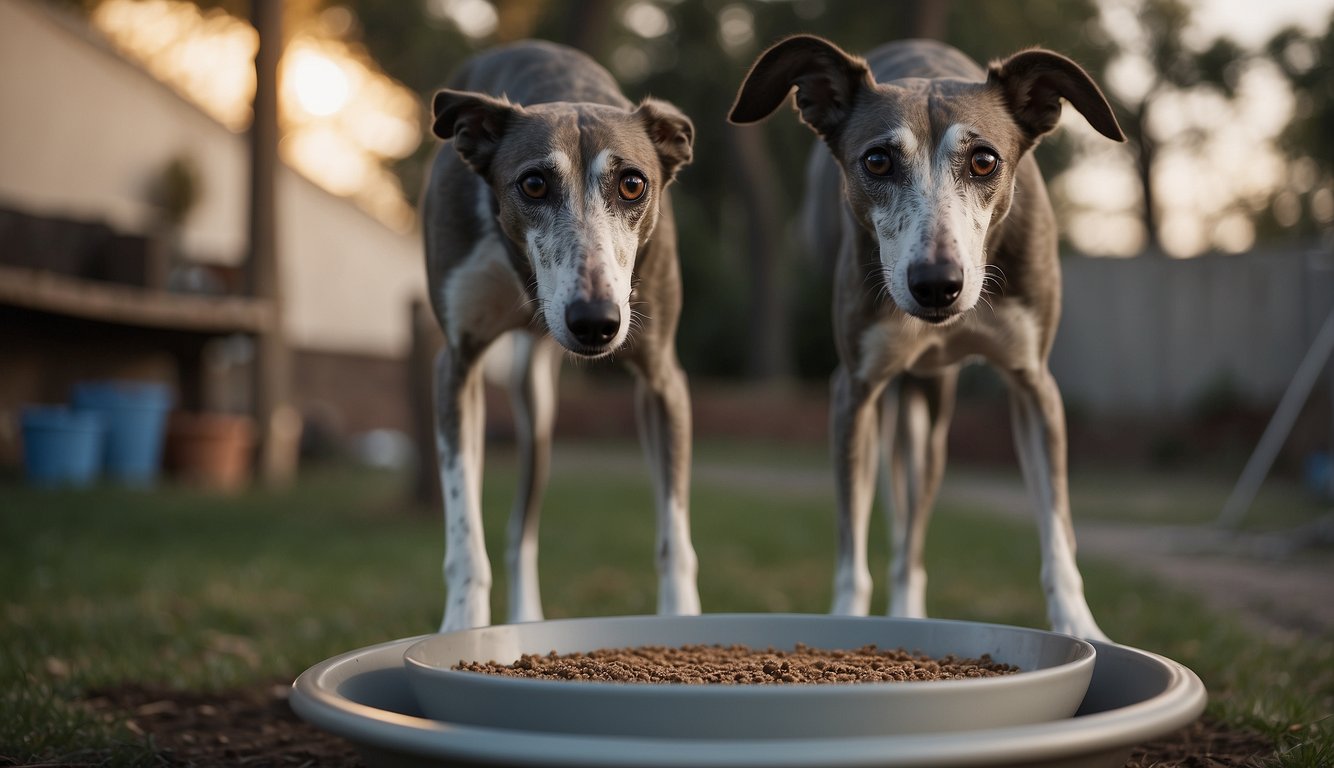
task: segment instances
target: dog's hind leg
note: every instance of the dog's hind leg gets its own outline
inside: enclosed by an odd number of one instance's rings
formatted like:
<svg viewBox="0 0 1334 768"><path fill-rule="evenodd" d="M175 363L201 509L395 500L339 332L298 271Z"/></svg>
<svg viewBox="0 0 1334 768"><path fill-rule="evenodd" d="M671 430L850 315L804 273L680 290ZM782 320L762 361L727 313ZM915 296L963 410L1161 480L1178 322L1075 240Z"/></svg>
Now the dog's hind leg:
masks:
<svg viewBox="0 0 1334 768"><path fill-rule="evenodd" d="M866 615L869 611L872 583L866 555L869 518L875 490L878 453L877 434L879 411L879 396L884 384L872 385L855 378L842 364L832 378L831 415L832 446L837 496L838 522L834 593L832 613L842 615Z"/></svg>
<svg viewBox="0 0 1334 768"><path fill-rule="evenodd" d="M526 331L517 331L512 334L515 343L509 384L511 403L515 418L518 461L518 486L509 522L506 558L508 577L508 618L510 622L536 621L543 619L538 578L538 532L541 502L549 475L550 451L556 404L555 396L561 358L554 342L548 337L540 338Z"/></svg>
<svg viewBox="0 0 1334 768"><path fill-rule="evenodd" d="M886 482L884 496L891 509L892 551L889 616L925 618L926 571L923 562L923 549L929 520L945 468L948 431L954 408L958 371L956 367L934 376L900 375L886 390L884 406L884 435L887 470L882 475Z"/></svg>
<svg viewBox="0 0 1334 768"><path fill-rule="evenodd" d="M661 353L647 356L648 360L637 364L636 412L641 440L653 482L657 515L656 540L656 566L659 580L658 613L669 615L694 615L700 612L697 582L697 558L691 541L688 499L690 483L691 446L691 414L689 394L684 374L676 361L674 353L669 347Z"/></svg>
<svg viewBox="0 0 1334 768"><path fill-rule="evenodd" d="M447 343L437 357L435 373L437 449L445 507L446 552L444 562L444 575L447 589L445 613L441 628L442 632L488 625L490 621L489 601L492 573L484 542L481 513L480 480L482 472L485 406L481 371L474 356L462 354Z"/></svg>
<svg viewBox="0 0 1334 768"><path fill-rule="evenodd" d="M1085 599L1082 579L1075 560L1075 540L1069 507L1066 467L1066 431L1062 401L1055 380L1043 365L1037 371L1011 370L1008 376L1011 387L1011 410L1015 442L1025 481L1036 502L1042 562L1041 580L1047 603L1049 620L1053 630L1089 639L1107 639L1096 623Z"/></svg>

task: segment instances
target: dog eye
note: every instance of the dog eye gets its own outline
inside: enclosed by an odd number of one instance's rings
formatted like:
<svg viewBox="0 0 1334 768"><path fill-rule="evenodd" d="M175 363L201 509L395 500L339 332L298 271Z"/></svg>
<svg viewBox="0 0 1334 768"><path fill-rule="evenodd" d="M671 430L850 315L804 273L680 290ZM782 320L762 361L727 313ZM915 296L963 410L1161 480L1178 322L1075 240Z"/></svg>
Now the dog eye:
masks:
<svg viewBox="0 0 1334 768"><path fill-rule="evenodd" d="M999 165L999 158L990 150L982 149L974 152L971 157L970 162L970 170L973 176L978 177L987 177L993 174Z"/></svg>
<svg viewBox="0 0 1334 768"><path fill-rule="evenodd" d="M530 173L521 178L519 182L519 187L523 194L532 199L542 199L546 197L548 190L546 181L539 173Z"/></svg>
<svg viewBox="0 0 1334 768"><path fill-rule="evenodd" d="M640 175L634 172L628 172L621 176L619 183L619 193L621 198L626 201L632 202L641 198L646 190L647 186L646 180Z"/></svg>
<svg viewBox="0 0 1334 768"><path fill-rule="evenodd" d="M878 176L888 176L892 169L892 162L889 154L885 150L876 148L869 151L863 158L863 164L866 170L873 175Z"/></svg>

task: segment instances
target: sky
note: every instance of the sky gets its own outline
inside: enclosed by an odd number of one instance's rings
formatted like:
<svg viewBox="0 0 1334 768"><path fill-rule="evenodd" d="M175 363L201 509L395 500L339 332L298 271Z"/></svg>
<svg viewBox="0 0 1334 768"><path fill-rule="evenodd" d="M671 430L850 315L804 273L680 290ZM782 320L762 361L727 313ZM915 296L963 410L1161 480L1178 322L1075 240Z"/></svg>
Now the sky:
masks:
<svg viewBox="0 0 1334 768"><path fill-rule="evenodd" d="M1259 45L1276 31L1286 25L1293 24L1315 31L1321 28L1334 10L1334 0L1196 0L1196 18L1201 31L1210 37L1225 33L1247 46Z"/></svg>

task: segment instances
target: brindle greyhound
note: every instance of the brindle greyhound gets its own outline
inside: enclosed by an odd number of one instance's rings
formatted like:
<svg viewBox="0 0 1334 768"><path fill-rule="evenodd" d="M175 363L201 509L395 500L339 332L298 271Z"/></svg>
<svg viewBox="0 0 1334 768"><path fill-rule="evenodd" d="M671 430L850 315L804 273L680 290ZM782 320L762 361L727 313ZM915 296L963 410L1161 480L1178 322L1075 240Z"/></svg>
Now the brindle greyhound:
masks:
<svg viewBox="0 0 1334 768"><path fill-rule="evenodd" d="M801 35L781 41L759 57L740 89L730 119L738 124L759 121L774 111L795 87L799 115L825 142L811 155L804 215L811 247L818 253L837 252L833 325L840 363L832 382L832 443L840 517L833 612L866 614L872 585L864 550L877 468L877 419L883 418L889 497L894 508L890 614L925 616L925 574L921 557L926 525L943 474L947 435L961 362L979 355L996 367L1009 384L1014 437L1023 474L1037 504L1042 556L1041 577L1053 629L1089 638L1104 638L1084 598L1067 498L1065 426L1061 396L1046 364L1059 318L1061 288L1054 217L1040 172L1029 151L1060 119L1062 97L1069 101L1100 134L1120 142L1125 139L1101 91L1077 64L1048 50L1025 50L984 70L958 50L931 41L908 41L886 44L862 60L822 39Z"/></svg>
<svg viewBox="0 0 1334 768"><path fill-rule="evenodd" d="M532 41L496 49L470 60L433 100L434 134L451 142L436 154L422 201L430 301L447 340L436 362L437 442L445 504L447 599L441 631L488 625L491 569L484 545L480 504L485 412L478 359L499 335L518 329L511 393L519 426L520 483L509 525L509 621L541 620L537 567L537 530L540 496L547 478L558 345L579 358L600 358L617 352L637 376L636 413L655 488L660 613L697 614L696 557L690 540L688 506L691 424L687 384L675 354L675 334L682 301L674 221L667 186L692 155L693 125L675 106L651 98L632 105L603 68L577 50Z"/></svg>

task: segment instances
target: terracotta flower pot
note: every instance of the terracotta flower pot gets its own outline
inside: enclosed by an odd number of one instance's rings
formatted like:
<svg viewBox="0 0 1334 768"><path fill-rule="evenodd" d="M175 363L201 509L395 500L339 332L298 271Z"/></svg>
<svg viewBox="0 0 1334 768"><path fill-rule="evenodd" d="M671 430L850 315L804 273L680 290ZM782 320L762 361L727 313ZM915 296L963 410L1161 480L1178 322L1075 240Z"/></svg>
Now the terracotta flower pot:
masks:
<svg viewBox="0 0 1334 768"><path fill-rule="evenodd" d="M216 413L193 413L177 411L172 414L168 425L166 443L166 465L174 476L185 483L218 490L238 490L246 486L250 480L255 433L253 420L245 416Z"/></svg>

